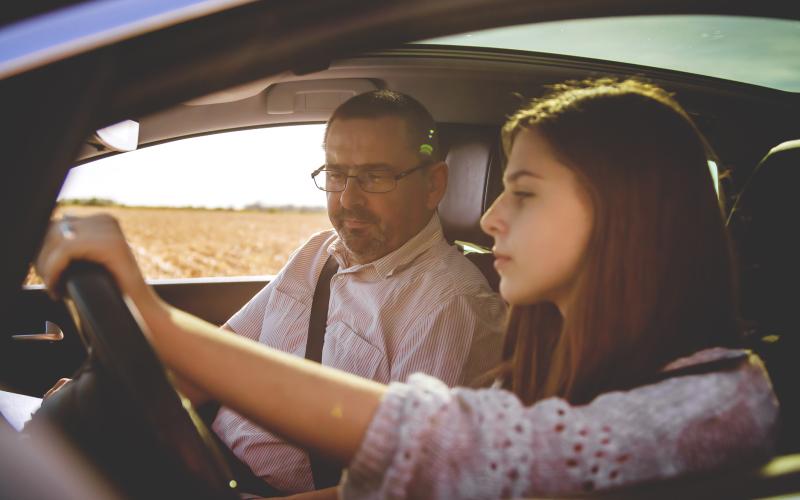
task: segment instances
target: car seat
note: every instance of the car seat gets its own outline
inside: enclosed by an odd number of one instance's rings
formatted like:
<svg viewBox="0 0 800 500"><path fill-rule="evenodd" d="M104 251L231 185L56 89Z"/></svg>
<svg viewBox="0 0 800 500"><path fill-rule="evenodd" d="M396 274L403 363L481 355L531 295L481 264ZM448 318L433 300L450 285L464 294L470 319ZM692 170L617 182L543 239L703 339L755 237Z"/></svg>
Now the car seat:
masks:
<svg viewBox="0 0 800 500"><path fill-rule="evenodd" d="M800 241L797 232L800 209L797 200L800 183L800 139L776 145L761 161L745 185L732 208L729 225L734 242L740 271L741 311L745 323L747 344L764 359L781 406L781 431L777 452L782 453L797 453L800 449L800 400L796 384L800 383L800 337L796 287L800 282Z"/></svg>
<svg viewBox="0 0 800 500"><path fill-rule="evenodd" d="M498 290L499 278L493 266L493 257L491 253L482 253L483 249L490 249L494 240L480 229L480 218L502 190L502 160L499 143L499 126L491 126L443 124L439 126L441 147L446 153L446 161L449 167L448 188L438 210L445 236L450 242L458 245L469 259L480 269L493 289Z"/></svg>

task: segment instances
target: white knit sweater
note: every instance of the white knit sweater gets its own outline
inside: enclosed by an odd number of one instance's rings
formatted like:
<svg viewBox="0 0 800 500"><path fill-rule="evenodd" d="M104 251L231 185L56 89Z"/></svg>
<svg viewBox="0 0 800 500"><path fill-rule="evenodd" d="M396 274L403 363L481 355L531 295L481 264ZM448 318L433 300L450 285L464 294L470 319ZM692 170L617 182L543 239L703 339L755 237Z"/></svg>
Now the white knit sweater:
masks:
<svg viewBox="0 0 800 500"><path fill-rule="evenodd" d="M419 373L411 376L406 383L393 383L385 396L348 471L340 490L343 498L474 498L503 498L597 490L709 470L768 457L773 446L779 408L762 362L749 351L713 348L676 361L665 367L665 371L722 359L740 359L732 368L693 375L677 376L635 389L602 394L586 405L573 406L558 398L549 398L526 408L512 393L499 389L451 389L436 379Z"/></svg>

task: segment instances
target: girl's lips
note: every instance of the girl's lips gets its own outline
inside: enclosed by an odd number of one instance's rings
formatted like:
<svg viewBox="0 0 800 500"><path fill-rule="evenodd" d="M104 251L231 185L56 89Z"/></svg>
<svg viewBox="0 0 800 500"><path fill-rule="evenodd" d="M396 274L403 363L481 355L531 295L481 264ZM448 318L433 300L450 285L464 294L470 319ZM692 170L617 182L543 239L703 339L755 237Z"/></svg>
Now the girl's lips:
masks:
<svg viewBox="0 0 800 500"><path fill-rule="evenodd" d="M511 261L511 257L498 253L494 253L495 260L494 261L494 265L495 269L499 271L501 267L503 267Z"/></svg>

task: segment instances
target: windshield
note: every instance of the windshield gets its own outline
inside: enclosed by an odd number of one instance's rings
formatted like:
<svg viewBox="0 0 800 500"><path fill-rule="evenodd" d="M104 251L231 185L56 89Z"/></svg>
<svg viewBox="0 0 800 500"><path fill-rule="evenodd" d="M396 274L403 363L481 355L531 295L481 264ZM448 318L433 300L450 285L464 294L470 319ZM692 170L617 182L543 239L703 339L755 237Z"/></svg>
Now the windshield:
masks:
<svg viewBox="0 0 800 500"><path fill-rule="evenodd" d="M427 40L418 43L511 49L569 55L636 64L722 78L793 92L800 92L800 21L726 16L632 16L548 22L486 30Z"/></svg>

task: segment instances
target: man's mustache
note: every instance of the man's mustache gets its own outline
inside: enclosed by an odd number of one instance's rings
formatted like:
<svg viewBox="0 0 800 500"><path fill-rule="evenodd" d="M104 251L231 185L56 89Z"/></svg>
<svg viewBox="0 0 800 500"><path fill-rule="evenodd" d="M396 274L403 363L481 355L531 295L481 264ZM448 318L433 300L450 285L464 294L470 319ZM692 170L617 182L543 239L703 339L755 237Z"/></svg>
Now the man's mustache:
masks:
<svg viewBox="0 0 800 500"><path fill-rule="evenodd" d="M341 224L344 219L353 219L368 223L376 223L380 220L378 216L367 210L362 208L346 209L343 208L334 213L333 218L336 224Z"/></svg>

